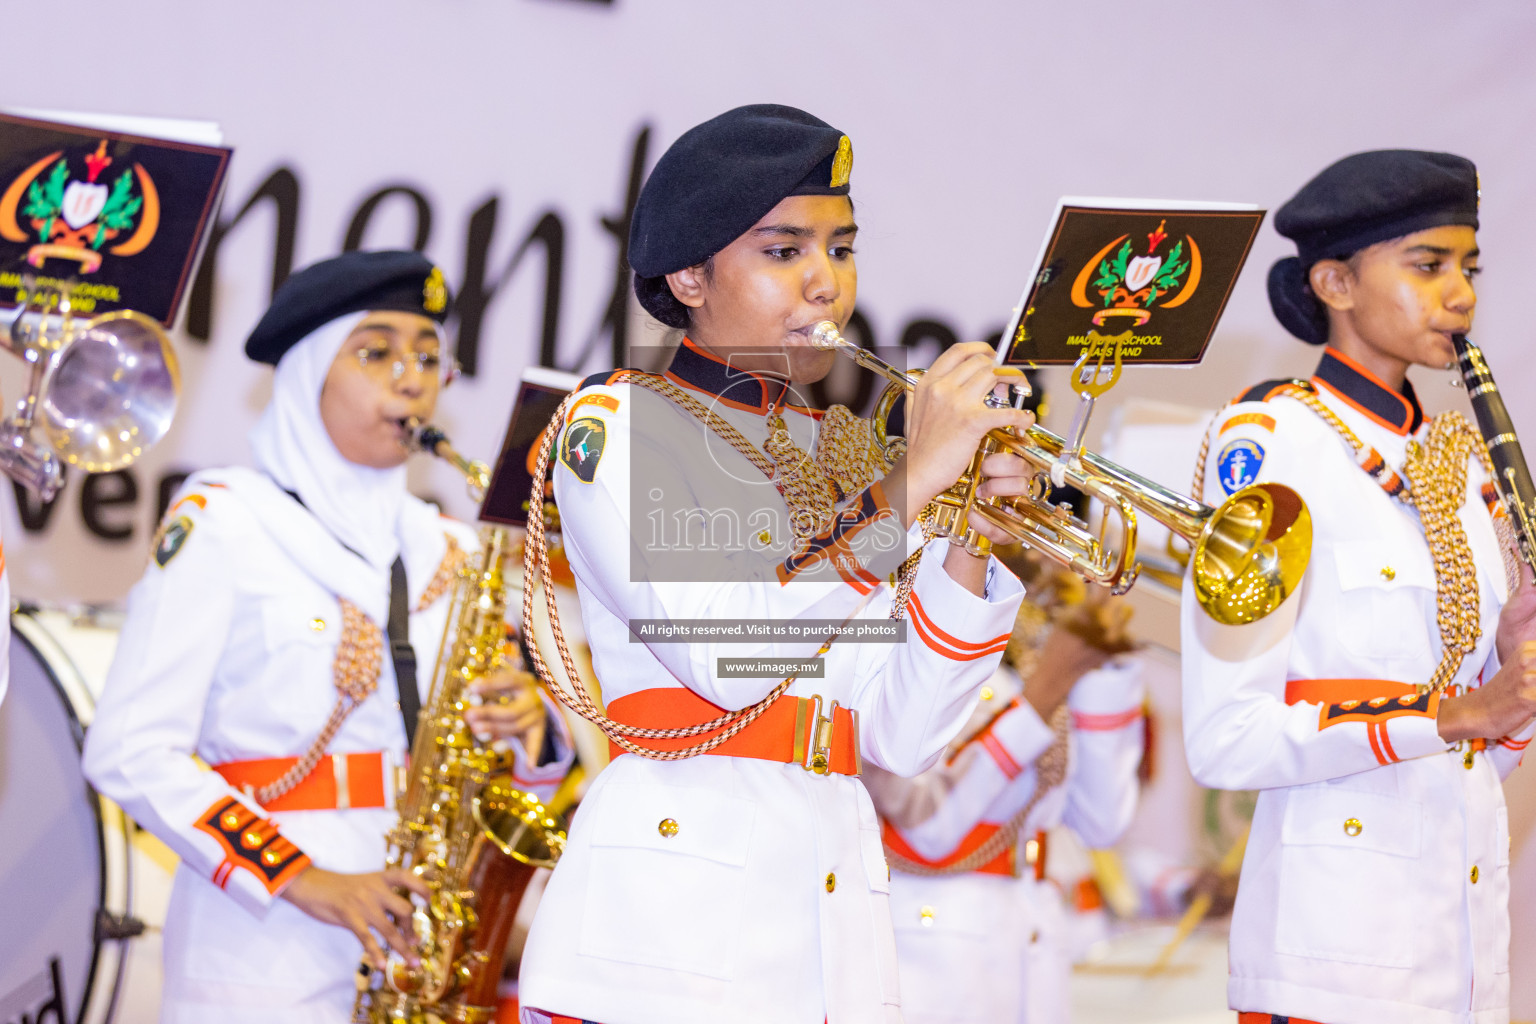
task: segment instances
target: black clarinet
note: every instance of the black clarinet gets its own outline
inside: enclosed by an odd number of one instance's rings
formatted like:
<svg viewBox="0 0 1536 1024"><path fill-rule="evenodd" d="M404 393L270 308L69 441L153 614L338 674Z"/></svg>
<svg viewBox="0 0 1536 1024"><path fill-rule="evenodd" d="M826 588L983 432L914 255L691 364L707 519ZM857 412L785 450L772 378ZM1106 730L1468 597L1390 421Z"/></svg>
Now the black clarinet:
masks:
<svg viewBox="0 0 1536 1024"><path fill-rule="evenodd" d="M1508 411L1481 350L1463 335L1452 335L1471 405L1494 469L1494 483L1510 515L1522 560L1536 567L1536 490Z"/></svg>

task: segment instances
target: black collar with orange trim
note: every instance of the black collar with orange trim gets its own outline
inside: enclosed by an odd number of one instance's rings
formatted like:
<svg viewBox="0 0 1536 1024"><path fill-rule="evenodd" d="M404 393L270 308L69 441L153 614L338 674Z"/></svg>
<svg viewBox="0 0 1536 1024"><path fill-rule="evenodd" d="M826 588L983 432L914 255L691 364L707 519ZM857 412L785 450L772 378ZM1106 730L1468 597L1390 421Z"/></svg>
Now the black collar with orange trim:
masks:
<svg viewBox="0 0 1536 1024"><path fill-rule="evenodd" d="M1319 384L1374 421L1399 435L1406 436L1415 433L1424 422L1423 412L1411 383L1405 379L1401 393L1392 389L1364 367L1332 347L1327 347L1312 379L1315 384Z"/></svg>
<svg viewBox="0 0 1536 1024"><path fill-rule="evenodd" d="M690 339L684 338L664 376L669 380L686 389L713 397L729 407L765 415L770 409L785 403L790 382L782 378L757 374L736 368L699 346Z"/></svg>

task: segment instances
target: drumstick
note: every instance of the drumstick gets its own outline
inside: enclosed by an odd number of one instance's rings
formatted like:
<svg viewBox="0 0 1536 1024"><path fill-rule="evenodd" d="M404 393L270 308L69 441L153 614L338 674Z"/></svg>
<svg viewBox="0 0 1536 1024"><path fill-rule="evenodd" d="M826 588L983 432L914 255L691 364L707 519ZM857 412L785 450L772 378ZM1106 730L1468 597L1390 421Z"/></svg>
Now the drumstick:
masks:
<svg viewBox="0 0 1536 1024"><path fill-rule="evenodd" d="M1165 969L1178 949L1208 912L1212 904L1212 897L1207 893L1200 893L1192 901L1177 926L1173 936L1160 953L1157 959L1145 972L1147 977L1155 976ZM1245 828L1220 861L1216 869L1218 878L1227 878L1237 874L1241 867L1251 826Z"/></svg>

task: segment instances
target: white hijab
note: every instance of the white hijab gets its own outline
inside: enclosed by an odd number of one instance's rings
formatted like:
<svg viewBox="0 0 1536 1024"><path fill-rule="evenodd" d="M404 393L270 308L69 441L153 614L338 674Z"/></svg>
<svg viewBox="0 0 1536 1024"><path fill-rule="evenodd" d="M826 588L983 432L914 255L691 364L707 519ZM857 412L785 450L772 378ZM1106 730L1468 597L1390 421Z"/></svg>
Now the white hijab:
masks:
<svg viewBox="0 0 1536 1024"><path fill-rule="evenodd" d="M407 496L407 476L405 466L379 470L349 461L338 451L321 418L319 404L324 381L343 344L367 313L353 313L332 320L313 331L283 355L275 368L272 399L249 436L257 467L284 488L297 494L307 508L342 543L364 557L372 565L387 572L400 552L399 517Z"/></svg>

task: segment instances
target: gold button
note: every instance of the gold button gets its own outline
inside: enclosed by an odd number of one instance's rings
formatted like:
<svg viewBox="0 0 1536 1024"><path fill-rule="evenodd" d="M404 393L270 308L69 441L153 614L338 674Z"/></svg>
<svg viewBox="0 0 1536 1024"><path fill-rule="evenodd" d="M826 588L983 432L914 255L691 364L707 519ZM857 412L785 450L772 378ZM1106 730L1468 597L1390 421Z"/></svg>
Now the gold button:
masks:
<svg viewBox="0 0 1536 1024"><path fill-rule="evenodd" d="M1470 880L1472 884L1477 884L1479 877L1479 868L1475 865L1471 868L1470 875Z"/></svg>
<svg viewBox="0 0 1536 1024"><path fill-rule="evenodd" d="M1390 698L1383 696L1372 699L1368 702L1370 707L1377 708L1381 707L1388 703Z"/></svg>
<svg viewBox="0 0 1536 1024"><path fill-rule="evenodd" d="M310 628L316 632L322 632L326 628L326 624L324 620L318 617L310 619Z"/></svg>
<svg viewBox="0 0 1536 1024"><path fill-rule="evenodd" d="M834 891L836 886L836 882L835 873L830 873L826 876L825 885L826 890L829 894Z"/></svg>
<svg viewBox="0 0 1536 1024"><path fill-rule="evenodd" d="M1408 706L1414 703L1419 699L1417 694L1406 694L1398 698L1398 703L1403 706Z"/></svg>
<svg viewBox="0 0 1536 1024"><path fill-rule="evenodd" d="M1396 573L1394 569L1390 566L1383 566L1380 570L1380 576L1386 581L1391 581L1395 579Z"/></svg>
<svg viewBox="0 0 1536 1024"><path fill-rule="evenodd" d="M989 686L983 686L980 692L980 699L984 701L992 700L994 696L994 690Z"/></svg>
<svg viewBox="0 0 1536 1024"><path fill-rule="evenodd" d="M673 838L679 833L679 825L677 821L669 817L664 819L659 823L658 828L659 834L666 838Z"/></svg>
<svg viewBox="0 0 1536 1024"><path fill-rule="evenodd" d="M769 531L764 530L757 535L760 542L765 545L771 545L772 537Z"/></svg>
<svg viewBox="0 0 1536 1024"><path fill-rule="evenodd" d="M1344 824L1344 830L1348 836L1354 837L1360 835L1363 830L1363 826L1359 819L1355 818L1349 818Z"/></svg>
<svg viewBox="0 0 1536 1024"><path fill-rule="evenodd" d="M1357 699L1349 699L1340 703L1339 706L1342 710L1350 711L1359 706L1361 701Z"/></svg>
<svg viewBox="0 0 1536 1024"><path fill-rule="evenodd" d="M932 927L935 912L933 906L923 906L920 910L920 918L922 927Z"/></svg>

